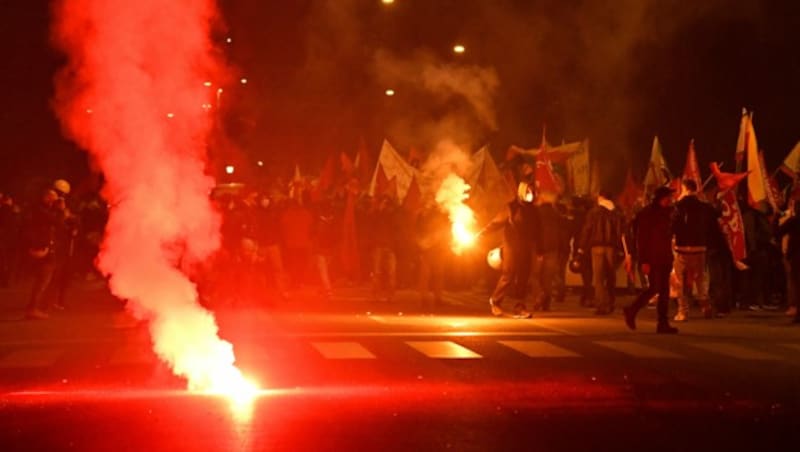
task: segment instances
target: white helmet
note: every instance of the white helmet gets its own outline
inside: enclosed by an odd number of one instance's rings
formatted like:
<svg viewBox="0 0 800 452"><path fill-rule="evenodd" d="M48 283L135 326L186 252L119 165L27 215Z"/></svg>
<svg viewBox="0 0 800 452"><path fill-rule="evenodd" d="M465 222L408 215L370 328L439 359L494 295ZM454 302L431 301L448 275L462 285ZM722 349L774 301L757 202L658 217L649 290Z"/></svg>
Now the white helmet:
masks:
<svg viewBox="0 0 800 452"><path fill-rule="evenodd" d="M62 194L65 195L69 194L71 189L69 182L63 179L59 179L53 182L53 188Z"/></svg>
<svg viewBox="0 0 800 452"><path fill-rule="evenodd" d="M502 248L498 247L491 250L487 253L487 262L490 267L496 270L500 270L502 265Z"/></svg>

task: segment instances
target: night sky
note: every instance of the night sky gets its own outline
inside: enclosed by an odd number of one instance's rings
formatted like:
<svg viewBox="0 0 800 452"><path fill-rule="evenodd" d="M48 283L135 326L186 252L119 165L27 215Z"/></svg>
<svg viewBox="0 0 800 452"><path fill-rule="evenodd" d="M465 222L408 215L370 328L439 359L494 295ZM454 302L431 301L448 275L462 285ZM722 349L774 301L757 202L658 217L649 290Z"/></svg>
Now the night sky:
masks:
<svg viewBox="0 0 800 452"><path fill-rule="evenodd" d="M754 124L771 170L800 138L797 107L800 103L800 3L791 1L702 1L398 0L388 7L377 0L299 0L295 1L221 0L226 28L217 37L235 76L225 95L225 127L241 161L266 160L278 172L297 163L311 173L330 152L354 152L361 136L375 153L384 136L404 151L411 145L426 150L443 137L474 149L487 142L499 158L510 144L538 147L544 124L552 144L589 137L608 186L616 189L629 164L643 172L654 134L658 134L673 172L681 172L689 139L694 138L703 173L712 159L732 163L742 106L755 111ZM0 74L3 104L0 114L3 165L0 189L20 192L35 176L81 178L86 172L86 157L63 137L49 107L53 75L63 60L48 42L48 1L7 0L0 2L0 40L5 64ZM429 68L459 80L483 80L480 93L449 94L426 85ZM467 47L464 55L455 55L451 49L457 42ZM232 158L228 149L215 153L216 160ZM392 98L383 94L388 87L398 91ZM234 83L246 76L247 86Z"/></svg>

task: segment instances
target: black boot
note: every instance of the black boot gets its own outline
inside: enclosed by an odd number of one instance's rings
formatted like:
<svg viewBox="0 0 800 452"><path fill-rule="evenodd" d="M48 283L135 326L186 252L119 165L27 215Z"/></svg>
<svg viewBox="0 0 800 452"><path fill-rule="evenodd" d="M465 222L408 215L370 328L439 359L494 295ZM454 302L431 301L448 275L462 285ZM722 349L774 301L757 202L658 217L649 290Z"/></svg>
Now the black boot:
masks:
<svg viewBox="0 0 800 452"><path fill-rule="evenodd" d="M631 330L636 330L635 318L637 313L635 309L631 306L627 306L623 308L623 310L626 326Z"/></svg>
<svg viewBox="0 0 800 452"><path fill-rule="evenodd" d="M669 324L665 322L663 323L659 323L657 326L657 334L677 334L679 330L676 328L669 325Z"/></svg>

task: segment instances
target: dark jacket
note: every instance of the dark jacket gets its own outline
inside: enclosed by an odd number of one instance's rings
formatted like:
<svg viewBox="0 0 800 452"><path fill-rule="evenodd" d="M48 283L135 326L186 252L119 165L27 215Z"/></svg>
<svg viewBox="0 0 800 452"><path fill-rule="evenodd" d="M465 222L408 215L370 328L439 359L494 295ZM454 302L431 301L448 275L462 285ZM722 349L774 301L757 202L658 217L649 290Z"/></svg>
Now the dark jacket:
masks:
<svg viewBox="0 0 800 452"><path fill-rule="evenodd" d="M638 260L640 264L661 265L670 265L673 260L672 243L672 228L673 208L665 207L652 203L638 213L635 220L635 225L636 248L638 252Z"/></svg>
<svg viewBox="0 0 800 452"><path fill-rule="evenodd" d="M794 216L779 226L778 232L780 236L787 235L789 236L788 247L786 254L787 259L793 262L800 262L800 217Z"/></svg>
<svg viewBox="0 0 800 452"><path fill-rule="evenodd" d="M485 230L489 232L503 228L503 243L508 246L530 248L534 246L535 226L535 211L533 206L529 204L522 204L517 201L511 201L507 205L490 223Z"/></svg>
<svg viewBox="0 0 800 452"><path fill-rule="evenodd" d="M536 209L536 214L534 218L534 230L531 232L534 238L535 247L538 254L543 254L554 253L560 251L562 247L563 239L567 226L562 216L551 203L539 205Z"/></svg>
<svg viewBox="0 0 800 452"><path fill-rule="evenodd" d="M26 240L28 248L39 250L48 248L51 253L60 251L64 246L63 240L64 235L61 231L67 228L66 221L66 217L64 211L53 207L43 205L39 205L31 211L31 216L26 229Z"/></svg>
<svg viewBox="0 0 800 452"><path fill-rule="evenodd" d="M700 200L695 196L691 195L683 198L676 205L673 221L673 232L675 236L675 246L680 250L681 247L694 247L703 248L708 246L712 236L713 228L718 228L717 217L717 213L711 205Z"/></svg>
<svg viewBox="0 0 800 452"><path fill-rule="evenodd" d="M624 219L617 209L611 210L596 204L587 214L580 236L578 243L580 249L587 251L596 246L609 246L617 248L622 248L621 238L624 230Z"/></svg>

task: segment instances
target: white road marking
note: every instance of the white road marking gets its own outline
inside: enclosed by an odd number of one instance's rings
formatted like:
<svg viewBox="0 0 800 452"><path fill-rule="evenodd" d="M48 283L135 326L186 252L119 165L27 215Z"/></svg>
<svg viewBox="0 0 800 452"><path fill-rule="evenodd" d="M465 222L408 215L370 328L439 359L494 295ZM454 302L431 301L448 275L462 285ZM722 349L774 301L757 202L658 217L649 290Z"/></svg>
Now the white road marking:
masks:
<svg viewBox="0 0 800 452"><path fill-rule="evenodd" d="M747 360L769 360L776 361L782 359L778 356L774 355L757 350L734 344L718 342L710 342L708 343L702 343L690 344L693 346L711 352L738 359Z"/></svg>
<svg viewBox="0 0 800 452"><path fill-rule="evenodd" d="M570 350L565 349L544 341L499 341L499 343L513 349L530 357L537 358L567 358L580 357L581 355Z"/></svg>
<svg viewBox="0 0 800 452"><path fill-rule="evenodd" d="M453 359L470 359L481 358L481 355L465 347L450 341L411 341L405 343L430 358Z"/></svg>
<svg viewBox="0 0 800 452"><path fill-rule="evenodd" d="M611 349L636 358L649 358L680 359L684 357L675 353L635 342L623 341L594 341L595 344Z"/></svg>
<svg viewBox="0 0 800 452"><path fill-rule="evenodd" d="M63 352L61 349L29 349L25 350L20 350L11 352L0 360L0 368L31 368L48 367L54 365Z"/></svg>
<svg viewBox="0 0 800 452"><path fill-rule="evenodd" d="M312 345L318 351L327 359L375 359L375 355L360 344L356 342L313 342Z"/></svg>

